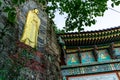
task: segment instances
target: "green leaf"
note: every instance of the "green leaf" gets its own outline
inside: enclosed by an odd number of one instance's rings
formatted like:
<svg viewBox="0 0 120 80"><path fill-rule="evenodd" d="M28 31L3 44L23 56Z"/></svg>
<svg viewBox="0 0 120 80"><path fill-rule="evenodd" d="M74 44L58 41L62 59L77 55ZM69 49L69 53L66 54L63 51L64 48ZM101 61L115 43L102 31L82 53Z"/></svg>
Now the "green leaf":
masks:
<svg viewBox="0 0 120 80"><path fill-rule="evenodd" d="M24 4L25 0L19 0L21 5L23 2Z"/></svg>
<svg viewBox="0 0 120 80"><path fill-rule="evenodd" d="M105 14L104 13L108 8L107 9L107 4L108 0L84 0L86 1L78 0L48 0L49 4L50 2L51 4L47 9L46 11L50 13L48 13L50 18L54 18L56 8L57 9L60 11L60 15L61 13L65 13L68 14L65 24L67 24L64 26L68 26L66 28L66 30L70 31L76 29L76 28L80 30L79 27L90 26L95 24L97 22L93 19L95 19L95 17L101 17ZM120 1L116 0L111 0L112 2L111 6L114 7L115 5L119 5L120 3ZM40 0L42 1L44 0Z"/></svg>
<svg viewBox="0 0 120 80"><path fill-rule="evenodd" d="M14 23L15 23L16 15L16 13L12 11L9 11L8 14L8 18L9 22Z"/></svg>
<svg viewBox="0 0 120 80"><path fill-rule="evenodd" d="M42 4L45 5L46 1L42 1Z"/></svg>
<svg viewBox="0 0 120 80"><path fill-rule="evenodd" d="M5 7L3 11L5 12L9 12L11 10L10 7L6 6L8 7Z"/></svg>
<svg viewBox="0 0 120 80"><path fill-rule="evenodd" d="M2 3L0 0L0 5L1 7Z"/></svg>
<svg viewBox="0 0 120 80"><path fill-rule="evenodd" d="M120 1L114 3L116 4L114 5L118 6L120 3Z"/></svg>
<svg viewBox="0 0 120 80"><path fill-rule="evenodd" d="M13 5L14 4L18 4L18 1L20 0L12 0Z"/></svg>
<svg viewBox="0 0 120 80"><path fill-rule="evenodd" d="M112 2L111 6L114 7L114 4Z"/></svg>
<svg viewBox="0 0 120 80"><path fill-rule="evenodd" d="M96 23L95 19L91 22L94 24Z"/></svg>

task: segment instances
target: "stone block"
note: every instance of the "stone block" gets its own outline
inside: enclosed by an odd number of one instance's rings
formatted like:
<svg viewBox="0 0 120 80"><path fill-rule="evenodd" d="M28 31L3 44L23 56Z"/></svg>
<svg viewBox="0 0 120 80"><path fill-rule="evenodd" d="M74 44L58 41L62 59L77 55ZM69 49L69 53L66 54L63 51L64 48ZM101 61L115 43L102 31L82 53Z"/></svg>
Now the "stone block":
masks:
<svg viewBox="0 0 120 80"><path fill-rule="evenodd" d="M38 41L39 43L44 45L44 39L43 39L39 37L38 36Z"/></svg>
<svg viewBox="0 0 120 80"><path fill-rule="evenodd" d="M41 22L41 26L42 24L44 28L47 29L47 21L40 17Z"/></svg>
<svg viewBox="0 0 120 80"><path fill-rule="evenodd" d="M5 26L1 21L0 24L0 33L3 28L4 30L4 26Z"/></svg>
<svg viewBox="0 0 120 80"><path fill-rule="evenodd" d="M46 34L46 30L45 29L41 24L39 32L41 36L42 35L45 35Z"/></svg>
<svg viewBox="0 0 120 80"><path fill-rule="evenodd" d="M43 53L45 52L45 50L43 46L39 46L38 45L37 50Z"/></svg>
<svg viewBox="0 0 120 80"><path fill-rule="evenodd" d="M26 6L23 6L22 10L21 8L21 13L22 15L26 15L29 10L30 9Z"/></svg>
<svg viewBox="0 0 120 80"><path fill-rule="evenodd" d="M31 9L37 8L39 6L35 3L37 2L32 1L28 1L29 6L27 6Z"/></svg>

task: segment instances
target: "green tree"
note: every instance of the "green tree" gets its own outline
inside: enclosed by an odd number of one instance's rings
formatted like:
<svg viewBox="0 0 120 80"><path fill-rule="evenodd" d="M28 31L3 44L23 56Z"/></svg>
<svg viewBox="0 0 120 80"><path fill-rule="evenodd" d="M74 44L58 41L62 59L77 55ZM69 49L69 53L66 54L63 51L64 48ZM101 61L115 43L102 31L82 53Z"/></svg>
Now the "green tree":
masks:
<svg viewBox="0 0 120 80"><path fill-rule="evenodd" d="M65 33L65 29L63 28L62 30L58 28L57 27L54 23L53 26L54 29L56 34Z"/></svg>
<svg viewBox="0 0 120 80"><path fill-rule="evenodd" d="M66 21L66 28L65 26L66 31L71 31L77 28L79 32L81 29L82 31L82 27L87 26L91 26L91 25L96 23L95 17L102 16L103 16L105 11L109 8L107 8L107 3L109 0L46 0L46 4L48 4L47 7L46 11L48 12L50 18L54 18L55 15L54 14L56 10L59 10L60 11L60 15L61 14L67 13L68 15ZM120 3L120 0L111 0L112 1L111 5L113 8L115 4L117 7ZM45 4L45 0L40 0L41 1Z"/></svg>
<svg viewBox="0 0 120 80"><path fill-rule="evenodd" d="M86 26L90 26L96 23L95 17L102 16L103 16L105 11L108 9L107 4L108 1L111 1L109 0L34 0L41 3L46 7L45 9L49 16L49 18L53 19L55 17L54 12L55 14L56 10L59 10L60 14L62 14L67 13L68 15L66 21L66 25L64 29L62 30L69 31L73 31L74 29L78 29L78 31L84 30L83 29L83 27ZM4 2L5 1L0 1L0 7L1 11L7 12L8 14L8 21L11 23L15 23L16 19L15 21L16 15L16 6L19 6L20 4L25 2L27 0L8 0L10 4L10 6L7 5L2 8L1 6ZM117 6L120 4L120 0L111 0L112 1L111 5L112 7Z"/></svg>

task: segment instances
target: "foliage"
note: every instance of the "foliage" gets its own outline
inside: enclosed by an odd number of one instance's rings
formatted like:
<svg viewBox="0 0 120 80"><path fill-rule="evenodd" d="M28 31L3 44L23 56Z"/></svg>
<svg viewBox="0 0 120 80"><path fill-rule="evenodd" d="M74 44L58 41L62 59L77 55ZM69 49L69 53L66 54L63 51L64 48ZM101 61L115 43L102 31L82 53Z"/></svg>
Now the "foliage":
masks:
<svg viewBox="0 0 120 80"><path fill-rule="evenodd" d="M20 5L26 1L24 0L13 0L7 1L9 0L6 1L2 0L4 1L0 1L0 7L3 7L1 8L3 12L7 13L7 14L8 23L12 24L10 23L15 24L16 20L16 8ZM4 4L4 5L3 6L3 4Z"/></svg>
<svg viewBox="0 0 120 80"><path fill-rule="evenodd" d="M0 0L0 7L2 3Z"/></svg>
<svg viewBox="0 0 120 80"><path fill-rule="evenodd" d="M4 8L4 12L7 12L8 16L8 18L7 18L10 23L14 23L15 21L16 16L16 12L14 7L12 7L12 8L7 6Z"/></svg>
<svg viewBox="0 0 120 80"><path fill-rule="evenodd" d="M46 0L48 1L47 4L48 2L47 11L48 13L50 18L54 18L54 13L57 9L58 10L60 11L60 15L61 14L67 13L68 15L66 21L66 31L70 31L76 29L77 27L78 31L79 31L83 29L82 27L87 26L91 26L91 25L96 23L95 17L102 16L104 15L104 13L108 8L107 9L107 4L108 0ZM111 6L114 7L115 4L116 6L120 4L120 1L118 0L111 0L112 2Z"/></svg>
<svg viewBox="0 0 120 80"><path fill-rule="evenodd" d="M57 28L54 24L54 28L56 31L56 33L63 33L67 31L74 30L76 28L80 31L82 28L82 26L90 26L96 22L94 18L98 16L103 16L104 13L107 8L107 1L109 0L37 0L45 5L48 4L46 10L46 11L51 19L52 19L56 16L54 14L56 10L59 10L61 15L62 14L67 13L68 15L66 21L66 27L62 30L57 29ZM23 57L25 57L27 59L31 59L32 57L33 56L28 54L30 53L26 54L24 50L18 58L20 59L13 59L8 57L10 56L6 56L1 53L0 56L0 64L3 64L1 65L0 66L0 80L1 78L1 74L3 75L2 78L4 80L16 80L16 79L19 75L20 70L23 66L24 67L25 62L21 63L22 56ZM0 29L0 40L3 40L3 39L5 35L10 36L11 36L8 32L9 30L9 33L13 33L11 29L8 28L8 23L9 24L11 24L11 25L16 23L15 20L16 22L17 7L18 7L27 0L0 0L0 14L1 12L1 11L7 14L7 19L6 24L7 26L4 27ZM113 7L120 4L120 1L118 0L111 0L113 3L110 5ZM0 41L0 43L4 43L1 41Z"/></svg>
<svg viewBox="0 0 120 80"><path fill-rule="evenodd" d="M33 55L26 50L24 49L23 49L20 51L22 52L14 55L12 55L10 56L13 62L12 65L11 69L9 70L9 74L6 76L9 76L9 80L15 80L19 77L18 76L22 75L20 73L21 68L24 68L28 60L32 59L33 57ZM24 80L24 79L23 78L23 80Z"/></svg>
<svg viewBox="0 0 120 80"><path fill-rule="evenodd" d="M58 27L54 24L53 23L53 28L56 34L65 33L65 29L61 29L63 30L56 28Z"/></svg>
<svg viewBox="0 0 120 80"><path fill-rule="evenodd" d="M34 58L33 56L35 56L28 51L24 49L23 50L22 48L21 53L13 55L9 56L11 57L5 57L7 58L3 59L4 56L2 55L0 56L0 60L4 61L3 62L3 64L0 64L3 66L0 66L0 80L18 80L16 79L20 76L20 72L21 68L24 68L27 63L27 61ZM24 78L23 80L25 80Z"/></svg>
<svg viewBox="0 0 120 80"><path fill-rule="evenodd" d="M55 17L54 12L55 14L56 10L59 10L60 11L60 15L61 14L67 13L68 15L66 21L66 26L62 31L65 29L67 31L71 31L75 29L79 29L77 30L79 31L83 30L83 27L88 26L90 26L96 23L95 17L102 16L104 15L104 13L108 8L107 9L107 4L108 0L35 0L38 1L44 5L45 5L45 8L47 4L46 12L48 13L49 17L49 18L53 19ZM6 12L7 12L8 16L8 21L11 23L15 23L16 14L16 10L15 8L19 6L21 4L25 2L27 0L11 0L11 5L7 6L9 5L4 6L3 10ZM111 0L112 2L111 6L114 7L116 5L117 7L120 3L120 1L118 0ZM0 1L0 6L1 6L3 2Z"/></svg>

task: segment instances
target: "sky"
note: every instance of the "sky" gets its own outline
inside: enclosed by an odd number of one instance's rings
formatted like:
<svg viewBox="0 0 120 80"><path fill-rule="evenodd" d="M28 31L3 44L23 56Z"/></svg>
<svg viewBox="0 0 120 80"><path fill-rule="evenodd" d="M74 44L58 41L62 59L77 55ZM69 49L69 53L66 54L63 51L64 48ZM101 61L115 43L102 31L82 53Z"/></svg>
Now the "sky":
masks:
<svg viewBox="0 0 120 80"><path fill-rule="evenodd" d="M114 8L111 7L111 3L109 0L108 4L108 8L109 7L115 10L119 11L119 12L114 11L110 9L109 9L106 11L105 12L103 17L99 17L95 18L97 20L96 24L91 26L92 27L84 27L84 31L91 31L92 29L92 31L96 30L100 30L109 28L113 28L119 26L120 26L120 12L119 14L120 11L120 4L119 6L115 6ZM68 14L60 15L59 16L59 12L56 12L55 16L56 16L54 20L55 23L59 29L63 29L61 28L65 26L65 18L67 15Z"/></svg>

